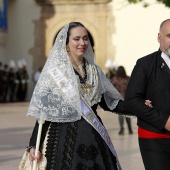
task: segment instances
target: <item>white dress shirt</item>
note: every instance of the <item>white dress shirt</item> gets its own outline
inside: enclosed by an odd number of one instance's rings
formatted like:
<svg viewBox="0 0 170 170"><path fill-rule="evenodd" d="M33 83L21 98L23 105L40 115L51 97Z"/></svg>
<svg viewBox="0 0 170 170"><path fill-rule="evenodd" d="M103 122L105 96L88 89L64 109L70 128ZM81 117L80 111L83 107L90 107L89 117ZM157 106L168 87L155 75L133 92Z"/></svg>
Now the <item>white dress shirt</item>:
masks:
<svg viewBox="0 0 170 170"><path fill-rule="evenodd" d="M170 57L168 56L163 52L162 52L161 56L164 60L170 69Z"/></svg>

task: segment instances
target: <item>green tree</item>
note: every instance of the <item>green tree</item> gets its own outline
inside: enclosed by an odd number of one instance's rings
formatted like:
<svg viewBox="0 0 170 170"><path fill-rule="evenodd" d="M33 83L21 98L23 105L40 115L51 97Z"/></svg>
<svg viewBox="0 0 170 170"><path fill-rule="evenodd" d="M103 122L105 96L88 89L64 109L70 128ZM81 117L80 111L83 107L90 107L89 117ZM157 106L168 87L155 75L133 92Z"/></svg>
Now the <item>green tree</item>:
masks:
<svg viewBox="0 0 170 170"><path fill-rule="evenodd" d="M130 4L131 3L134 3L143 2L144 6L145 7L146 7L151 4L149 4L149 3L144 0L128 0ZM170 7L170 0L155 0L158 2L165 4L165 6Z"/></svg>

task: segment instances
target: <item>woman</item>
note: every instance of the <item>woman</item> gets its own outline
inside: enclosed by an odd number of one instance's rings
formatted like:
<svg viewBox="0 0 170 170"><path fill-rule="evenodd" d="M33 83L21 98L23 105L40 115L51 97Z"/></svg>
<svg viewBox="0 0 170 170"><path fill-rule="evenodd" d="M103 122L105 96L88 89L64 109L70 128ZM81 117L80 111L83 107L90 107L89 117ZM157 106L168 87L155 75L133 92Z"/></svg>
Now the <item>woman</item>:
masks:
<svg viewBox="0 0 170 170"><path fill-rule="evenodd" d="M123 66L119 66L114 77L112 78L111 82L113 85L120 93L123 97L123 98L125 97L126 89L128 84L129 78L129 76L127 76L125 69ZM119 135L124 135L124 117L120 115L119 116L119 120L120 128ZM133 134L132 128L131 125L131 119L127 117L125 117L126 121L128 126L129 134Z"/></svg>
<svg viewBox="0 0 170 170"><path fill-rule="evenodd" d="M44 122L41 136L40 151L45 148L45 156L47 160L46 170L120 170L121 168L115 151L109 137L96 112L97 106L99 105L105 110L113 112L128 113L124 110L120 95L108 80L102 71L95 63L93 51L89 42L87 30L80 22L72 22L64 27L57 36L54 46L42 71L39 79L37 83L29 106L28 115L34 116L39 120L44 112L43 118ZM36 122L30 141L28 149L30 153L30 160L31 162L36 159L34 153L36 142L38 127L38 123ZM39 160L41 156L39 154L37 158Z"/></svg>

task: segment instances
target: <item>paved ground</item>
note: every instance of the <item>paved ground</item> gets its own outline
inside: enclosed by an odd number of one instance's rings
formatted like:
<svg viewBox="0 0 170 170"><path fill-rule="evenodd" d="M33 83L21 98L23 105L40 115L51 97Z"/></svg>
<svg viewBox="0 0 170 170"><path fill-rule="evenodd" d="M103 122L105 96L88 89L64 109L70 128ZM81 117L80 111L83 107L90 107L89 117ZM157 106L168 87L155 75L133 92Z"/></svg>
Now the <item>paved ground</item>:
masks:
<svg viewBox="0 0 170 170"><path fill-rule="evenodd" d="M28 103L13 103L9 104L0 104L0 170L18 170L18 165L20 161L24 151L24 149L27 145L35 122L35 119L31 117L26 117L27 107L28 109ZM132 119L132 123L134 134L130 136L126 128L125 135L121 136L118 135L119 126L118 122L118 118L116 114L102 111L104 110L99 110L99 114L101 117L109 133L119 157L120 162L122 166L123 170L144 170L142 162L139 151L137 139L137 132L136 119ZM127 127L125 123L125 128Z"/></svg>

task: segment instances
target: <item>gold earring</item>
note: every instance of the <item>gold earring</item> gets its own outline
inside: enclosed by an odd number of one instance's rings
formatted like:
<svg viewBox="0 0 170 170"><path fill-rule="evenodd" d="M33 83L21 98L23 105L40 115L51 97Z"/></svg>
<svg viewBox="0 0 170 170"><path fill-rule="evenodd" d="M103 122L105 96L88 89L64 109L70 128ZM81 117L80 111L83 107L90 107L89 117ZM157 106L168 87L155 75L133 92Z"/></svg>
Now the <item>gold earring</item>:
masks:
<svg viewBox="0 0 170 170"><path fill-rule="evenodd" d="M66 51L69 52L69 46L66 46Z"/></svg>

